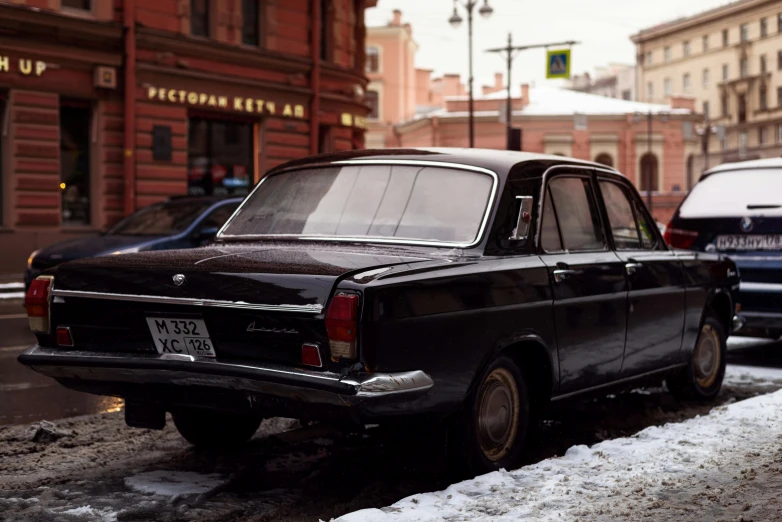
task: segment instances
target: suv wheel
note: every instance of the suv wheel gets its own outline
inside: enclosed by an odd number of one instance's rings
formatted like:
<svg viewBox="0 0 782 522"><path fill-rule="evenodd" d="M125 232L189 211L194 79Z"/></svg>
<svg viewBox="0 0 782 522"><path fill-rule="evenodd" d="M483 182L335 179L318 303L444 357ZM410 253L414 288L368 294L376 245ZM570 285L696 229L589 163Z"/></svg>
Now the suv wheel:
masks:
<svg viewBox="0 0 782 522"><path fill-rule="evenodd" d="M725 372L726 362L726 337L724 327L712 313L708 313L703 321L699 335L687 366L669 376L666 380L668 388L675 396L686 399L691 398L709 400L715 398L720 391Z"/></svg>
<svg viewBox="0 0 782 522"><path fill-rule="evenodd" d="M477 384L466 400L461 411L451 426L451 438L458 462L466 464L470 471L481 473L493 471L501 468L512 469L519 463L529 424L530 412L527 388L522 371L510 357L500 355L484 371L480 377Z"/></svg>
<svg viewBox="0 0 782 522"><path fill-rule="evenodd" d="M263 420L261 417L249 416L195 409L185 409L172 412L173 421L178 431L188 442L197 447L210 450L227 449L242 445L249 441L255 433Z"/></svg>

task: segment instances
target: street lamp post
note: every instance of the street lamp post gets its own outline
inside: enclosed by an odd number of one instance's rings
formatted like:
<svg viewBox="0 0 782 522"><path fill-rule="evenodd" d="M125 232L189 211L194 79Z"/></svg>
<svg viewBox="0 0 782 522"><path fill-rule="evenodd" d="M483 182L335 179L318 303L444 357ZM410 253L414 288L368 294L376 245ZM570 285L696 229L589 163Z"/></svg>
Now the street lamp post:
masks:
<svg viewBox="0 0 782 522"><path fill-rule="evenodd" d="M647 121L647 154L651 159L652 151L652 127L654 115L650 108L647 114L640 112L636 112L634 115L633 122L638 124L645 116ZM650 215L652 212L653 205L652 194L652 172L650 172L648 177L647 196L647 205ZM662 123L667 123L669 115L667 111L662 111L657 113ZM644 174L643 170L641 170L641 181L643 185ZM643 165L639 166L643 169Z"/></svg>
<svg viewBox="0 0 782 522"><path fill-rule="evenodd" d="M701 145L705 163L704 172L709 170L709 142L712 134L719 134L720 130L718 126L712 125L710 117L706 115L703 125L698 127L696 131L702 140Z"/></svg>
<svg viewBox="0 0 782 522"><path fill-rule="evenodd" d="M459 13L457 5L461 5L466 9L468 22L469 72L468 84L469 92L469 147L474 148L474 104L473 81L473 15L474 9L479 2L478 0L467 0L461 1L457 0L453 0L454 5L453 10L453 15L448 19L452 27L457 28L460 26L463 20ZM483 4L479 9L479 14L484 18L488 18L493 12L493 8L488 4L489 0L483 0Z"/></svg>

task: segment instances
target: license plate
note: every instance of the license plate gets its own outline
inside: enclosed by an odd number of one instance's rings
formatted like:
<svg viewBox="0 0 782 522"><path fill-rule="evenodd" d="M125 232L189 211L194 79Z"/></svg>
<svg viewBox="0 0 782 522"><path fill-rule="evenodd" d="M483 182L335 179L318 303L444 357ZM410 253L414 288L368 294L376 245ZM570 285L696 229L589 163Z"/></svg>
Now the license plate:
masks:
<svg viewBox="0 0 782 522"><path fill-rule="evenodd" d="M782 250L782 235L723 235L717 237L716 244L716 248L721 251L728 250L761 251L764 250L771 251Z"/></svg>
<svg viewBox="0 0 782 522"><path fill-rule="evenodd" d="M200 319L189 319L149 317L146 320L158 353L186 354L203 357L216 357L213 344L209 337L204 321Z"/></svg>

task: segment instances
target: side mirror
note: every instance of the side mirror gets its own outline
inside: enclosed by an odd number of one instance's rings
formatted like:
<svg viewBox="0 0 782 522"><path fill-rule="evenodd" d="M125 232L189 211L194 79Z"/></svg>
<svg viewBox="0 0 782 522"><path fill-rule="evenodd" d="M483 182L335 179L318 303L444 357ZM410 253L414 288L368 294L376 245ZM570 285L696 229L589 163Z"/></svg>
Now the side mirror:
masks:
<svg viewBox="0 0 782 522"><path fill-rule="evenodd" d="M525 241L528 237L532 217L531 215L533 203L533 196L517 196L515 201L516 213L513 214L514 220L514 227L512 233L508 239L512 241Z"/></svg>
<svg viewBox="0 0 782 522"><path fill-rule="evenodd" d="M211 239L216 235L218 231L218 227L210 226L206 226L197 230L194 235L195 239L203 241Z"/></svg>

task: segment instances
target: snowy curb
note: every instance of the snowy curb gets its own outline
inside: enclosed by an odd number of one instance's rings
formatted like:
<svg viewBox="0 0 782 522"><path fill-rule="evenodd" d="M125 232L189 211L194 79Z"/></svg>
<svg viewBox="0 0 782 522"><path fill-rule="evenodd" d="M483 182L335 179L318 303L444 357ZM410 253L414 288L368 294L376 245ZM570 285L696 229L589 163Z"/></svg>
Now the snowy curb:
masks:
<svg viewBox="0 0 782 522"><path fill-rule="evenodd" d="M603 520L626 519L639 510L663 509L664 501L678 485L706 480L706 484L718 484L747 472L745 468L759 465L761 459L747 459L748 451L757 456L774 454L780 446L778 437L782 432L782 390L729 405L714 408L709 415L658 427L649 427L630 437L601 442L589 448L583 445L571 447L563 457L550 459L511 472L499 471L452 485L443 491L411 496L383 509L366 509L345 515L335 520L342 522L415 522L489 520ZM742 378L740 372L732 372L731 378ZM682 502L682 513L692 508Z"/></svg>

